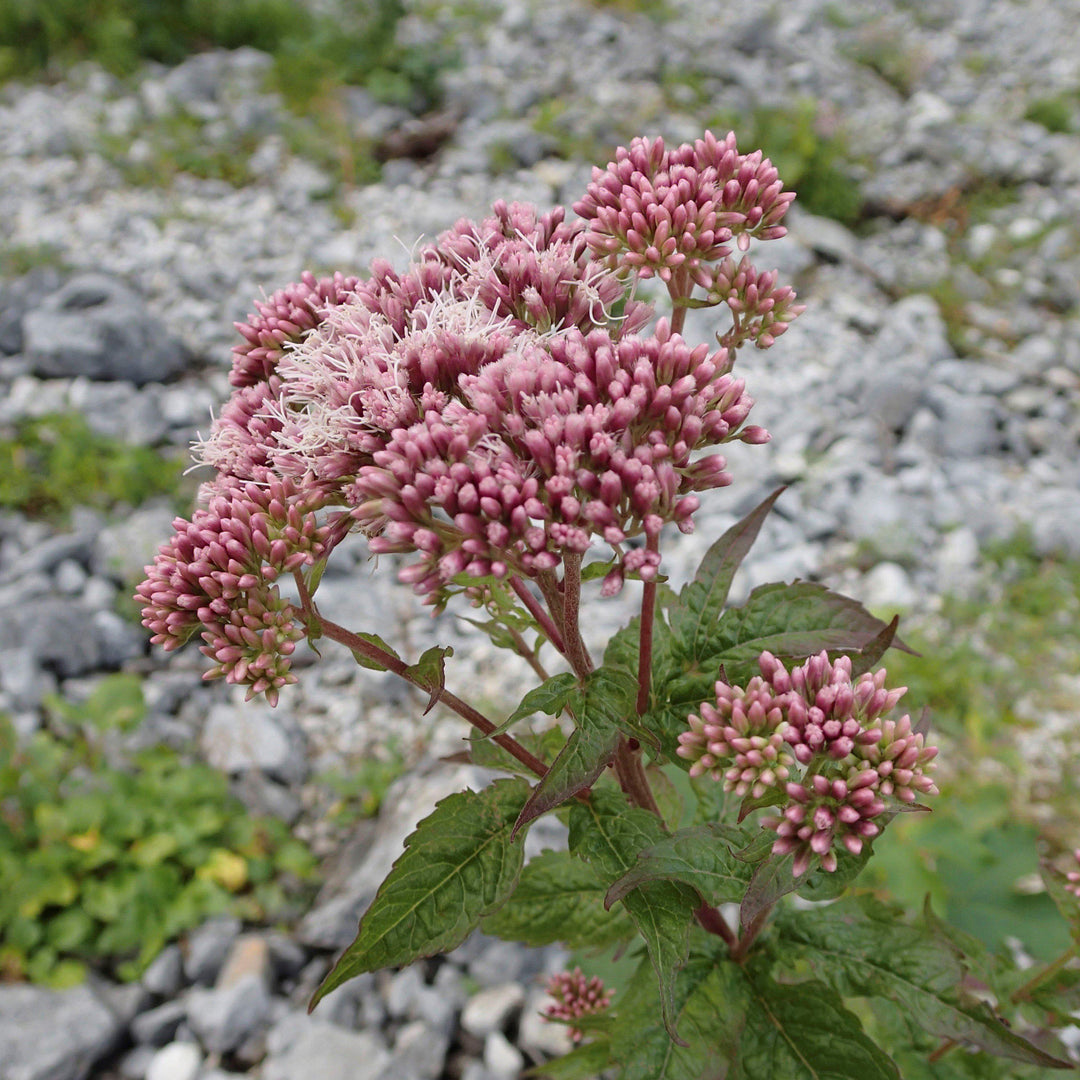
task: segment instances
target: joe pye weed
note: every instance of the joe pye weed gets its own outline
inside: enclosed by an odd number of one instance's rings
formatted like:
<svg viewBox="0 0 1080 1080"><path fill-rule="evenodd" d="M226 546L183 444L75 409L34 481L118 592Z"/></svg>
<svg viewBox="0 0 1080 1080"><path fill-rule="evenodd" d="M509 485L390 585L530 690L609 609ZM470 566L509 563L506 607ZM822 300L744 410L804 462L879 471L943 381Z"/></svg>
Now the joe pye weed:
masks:
<svg viewBox="0 0 1080 1080"><path fill-rule="evenodd" d="M197 452L215 470L190 521L179 519L138 592L153 641L173 650L198 632L210 671L273 702L296 677L290 659L300 639L337 641L363 665L397 673L473 725L470 758L513 775L445 798L417 828L312 1004L354 975L453 949L475 928L512 940L580 949L617 944L641 959L627 987L614 997L580 969L553 980L550 1019L570 1025L576 1048L536 1071L552 1078L765 1078L1031 1075L1027 1068L1070 1068L1051 1032L1068 1024L1066 999L1052 996L1072 954L1033 977L994 984L989 956L929 910L909 915L859 889L858 879L881 832L934 799L935 745L879 662L898 632L853 601L812 582L759 585L740 608L725 605L732 579L780 492L775 493L711 545L693 579L677 594L664 584L662 538L673 527L690 533L702 493L732 484L722 444L767 442L735 360L745 351L771 348L803 309L791 287L750 261L751 242L781 239L792 198L768 158L708 133L691 146L637 138L594 176L572 213L498 202L483 222L459 221L399 272L377 260L365 277L305 278L256 305L234 350L233 395ZM434 609L466 603L482 610L493 643L523 655L539 680L508 717L489 718L447 686L449 648L403 658L366 626L342 627L319 613L318 582L337 545L352 531L365 533L371 553L405 556L398 578ZM628 587L640 590L640 612L594 658L583 643L582 616ZM523 863L524 833L548 812L569 823L569 848ZM661 765L685 768L696 806L659 808L656 783ZM688 307L716 310L716 342L692 343L681 335ZM569 718L571 734L518 735L515 725L538 714ZM635 296L639 277L663 282L671 305L661 314ZM1069 914L1071 882L1048 867L1047 880Z"/></svg>

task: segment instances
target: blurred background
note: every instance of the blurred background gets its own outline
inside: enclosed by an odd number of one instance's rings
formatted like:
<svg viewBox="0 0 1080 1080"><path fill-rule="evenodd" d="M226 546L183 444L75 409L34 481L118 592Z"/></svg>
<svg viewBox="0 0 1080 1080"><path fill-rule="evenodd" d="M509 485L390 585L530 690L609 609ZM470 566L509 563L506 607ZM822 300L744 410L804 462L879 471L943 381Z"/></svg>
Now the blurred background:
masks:
<svg viewBox="0 0 1080 1080"><path fill-rule="evenodd" d="M227 396L232 324L303 271L359 273L378 255L403 266L415 244L500 199L572 204L619 145L642 133L674 143L734 128L743 151L761 147L798 195L788 237L755 256L793 282L809 309L771 352L739 361L771 444L732 450L735 484L705 502L695 535L670 541L663 567L678 587L716 536L781 482L789 484L735 588L800 577L828 582L891 619L919 655L890 657L890 684L908 684L911 710L928 705L942 751L936 811L894 824L863 883L918 909L924 900L1013 963L1055 957L1069 936L1039 877L1040 859L1067 870L1080 839L1080 66L1078 0L797 0L753 5L698 0L0 0L0 1078L132 1080L506 1078L559 1049L562 1032L537 1023L541 974L567 958L475 936L451 957L348 984L307 1020L302 1009L416 821L441 796L482 774L437 760L461 750L463 730L386 677L358 669L341 649L300 658L300 681L273 711L202 677L203 659L193 645L169 658L149 651L130 592L199 484L187 448ZM410 656L435 642L456 646L447 677L494 715L513 707L529 676L452 611L434 620L357 542L337 554L319 594L325 612L357 630L376 630ZM591 597L586 617L598 648L631 609ZM687 337L711 340L709 313L691 312ZM532 847L560 843L555 825L533 830Z"/></svg>

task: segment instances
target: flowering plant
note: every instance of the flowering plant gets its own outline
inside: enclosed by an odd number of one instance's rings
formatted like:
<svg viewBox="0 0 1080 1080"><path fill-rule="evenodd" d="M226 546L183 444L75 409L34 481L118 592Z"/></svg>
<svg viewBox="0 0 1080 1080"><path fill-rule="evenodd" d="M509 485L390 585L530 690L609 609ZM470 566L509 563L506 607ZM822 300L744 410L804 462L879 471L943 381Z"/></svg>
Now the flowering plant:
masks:
<svg viewBox="0 0 1080 1080"><path fill-rule="evenodd" d="M400 273L377 261L368 277L305 278L258 305L234 351L233 394L199 451L215 472L191 521L179 519L138 592L153 640L173 650L198 631L217 675L276 702L298 641L328 638L350 649L359 664L397 673L476 727L468 758L514 775L447 798L419 825L312 1004L354 975L455 948L476 927L511 940L578 947L639 943L638 971L617 1000L578 970L553 981L551 1018L571 1024L577 1047L542 1068L550 1077L588 1077L613 1068L619 1077L899 1077L897 1063L869 1034L903 1028L955 1044L1045 1067L1069 1065L1008 1027L970 991L973 947L926 912L918 924L865 893L847 896L888 822L936 794L926 723L899 712L904 693L875 668L898 629L817 583L759 586L740 608L726 606L732 579L780 492L776 492L711 545L693 579L676 595L661 573L664 528L692 531L701 492L733 483L719 448L734 440L760 445L770 436L748 421L753 401L733 366L742 348L769 349L803 309L791 288L749 261L751 243L781 238L791 199L768 158L708 134L690 146L636 139L593 177L574 214L499 203L483 222L459 221ZM410 663L374 633L340 626L320 614L316 595L323 568L344 536L359 529L373 553L405 556L399 578L438 610L461 597L485 612L492 642L523 655L540 681L498 725L445 686L446 648L432 648ZM597 664L581 636L581 597L596 580L600 600L640 581L641 612L611 639ZM523 862L523 834L547 812L568 822L568 848ZM682 337L689 307L726 313L714 348ZM666 286L672 311L658 320L635 286L651 276ZM697 808L680 806L662 767L684 768ZM565 718L540 737L511 730L537 714ZM540 651L552 649L562 670L549 674Z"/></svg>

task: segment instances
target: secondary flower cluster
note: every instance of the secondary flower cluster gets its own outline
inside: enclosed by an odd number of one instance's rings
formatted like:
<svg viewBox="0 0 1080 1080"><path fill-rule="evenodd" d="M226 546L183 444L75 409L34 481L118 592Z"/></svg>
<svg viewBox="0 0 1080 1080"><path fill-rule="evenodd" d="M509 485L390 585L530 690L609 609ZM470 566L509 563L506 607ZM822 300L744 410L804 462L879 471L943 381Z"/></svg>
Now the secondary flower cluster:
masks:
<svg viewBox="0 0 1080 1080"><path fill-rule="evenodd" d="M877 835L898 803L910 804L937 791L929 776L937 751L912 727L909 715L895 719L888 717L906 689L886 690L884 669L852 679L851 659L843 656L833 662L824 651L790 671L773 655L765 651L758 660L761 671L744 689L717 682L715 706L707 702L688 721L690 730L679 736L678 755L692 762L690 776L708 775L724 782L725 789L760 800L771 790L782 794L786 802L779 815L762 822L778 833L772 851L795 854L793 873L799 877L816 857L826 871L836 870L839 847L858 855L865 841Z"/></svg>
<svg viewBox="0 0 1080 1080"><path fill-rule="evenodd" d="M614 992L605 988L601 979L597 975L587 979L578 966L571 972L556 973L548 982L547 993L556 1000L546 1008L543 1015L548 1019L571 1022L582 1017L603 1011L610 1003ZM575 1043L585 1036L581 1030L571 1027L570 1034Z"/></svg>
<svg viewBox="0 0 1080 1080"><path fill-rule="evenodd" d="M162 545L135 597L143 603L143 622L153 632L152 642L170 650L179 647L202 625L203 652L216 662L205 678L225 677L228 682L248 684L250 697L262 692L273 705L281 687L297 680L290 670L290 657L304 632L300 612L281 595L275 581L279 574L314 564L330 547L333 526L318 524L314 512L319 498L287 481L271 481L263 488L251 482L211 498L207 508L197 511L190 522L177 517L172 540Z"/></svg>
<svg viewBox="0 0 1080 1080"><path fill-rule="evenodd" d="M708 303L727 304L734 316L733 328L720 342L732 350L749 341L767 349L805 307L794 304L795 293L789 286L777 287L775 273L760 273L745 256L736 266L727 243L734 239L740 251L747 251L751 239L766 240L785 236L786 229L781 222L795 195L784 191L775 166L759 151L740 155L733 132L720 141L707 131L702 139L667 150L662 140L634 139L628 148L620 148L605 171L595 167L585 198L574 205L575 212L590 222L586 240L596 255L614 269L662 279L676 299L686 299L695 284L706 289Z"/></svg>

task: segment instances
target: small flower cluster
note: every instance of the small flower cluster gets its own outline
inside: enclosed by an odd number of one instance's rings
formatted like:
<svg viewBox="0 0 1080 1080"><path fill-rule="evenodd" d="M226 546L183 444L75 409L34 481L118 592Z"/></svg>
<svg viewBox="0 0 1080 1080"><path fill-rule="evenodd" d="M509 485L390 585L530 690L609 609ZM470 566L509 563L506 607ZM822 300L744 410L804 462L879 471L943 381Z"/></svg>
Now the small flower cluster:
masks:
<svg viewBox="0 0 1080 1080"><path fill-rule="evenodd" d="M228 682L249 685L249 698L262 692L273 705L282 686L297 681L290 669L290 657L303 633L301 613L279 593L277 576L311 564L325 555L331 543L332 525L318 525L314 511L321 502L311 488L302 489L287 481L268 481L264 487L251 482L211 498L207 507L196 512L190 522L177 517L173 539L162 545L135 597L143 603L143 622L152 632L152 642L170 650L180 646L202 625L203 652L216 662L204 678L224 677Z"/></svg>
<svg viewBox="0 0 1080 1080"><path fill-rule="evenodd" d="M745 256L737 266L730 257L732 239L744 253L752 239L765 240L783 237L787 231L781 222L795 195L784 191L775 166L758 151L740 155L733 132L720 141L707 131L703 139L668 150L662 140L634 139L629 148L620 148L606 170L595 169L585 198L573 206L576 212L591 223L586 238L595 255L614 269L664 280L675 297L686 298L695 283L706 289L708 302L728 305L734 316L734 326L720 343L733 350L749 340L767 349L805 307L794 304L795 292L789 287L776 287L776 274L759 272Z"/></svg>
<svg viewBox="0 0 1080 1080"><path fill-rule="evenodd" d="M1080 869L1066 872L1067 883L1065 887L1072 894L1080 898ZM1073 853L1075 861L1080 865L1080 848L1076 848Z"/></svg>
<svg viewBox="0 0 1080 1080"><path fill-rule="evenodd" d="M547 993L556 1000L546 1008L543 1015L550 1020L571 1022L579 1018L603 1011L610 1003L614 992L605 988L601 979L595 976L587 979L578 966L571 972L556 973L548 982ZM571 1027L570 1036L576 1043L584 1037L583 1031Z"/></svg>
<svg viewBox="0 0 1080 1080"><path fill-rule="evenodd" d="M884 669L853 680L850 657L831 660L824 651L790 671L774 656L765 651L758 660L761 671L744 689L716 683L716 706L706 702L688 721L690 730L679 736L678 755L692 762L689 774L723 780L726 790L761 800L771 790L782 793L787 802L780 815L762 822L778 834L772 851L795 854L793 871L797 877L807 871L815 857L826 871L836 870L838 847L858 855L865 841L879 834L891 804L914 804L919 796L937 794L929 775L937 752L911 724L910 717L888 718L906 689L886 690Z"/></svg>

